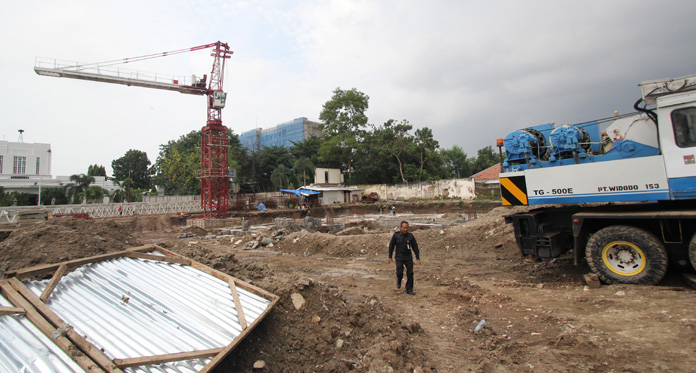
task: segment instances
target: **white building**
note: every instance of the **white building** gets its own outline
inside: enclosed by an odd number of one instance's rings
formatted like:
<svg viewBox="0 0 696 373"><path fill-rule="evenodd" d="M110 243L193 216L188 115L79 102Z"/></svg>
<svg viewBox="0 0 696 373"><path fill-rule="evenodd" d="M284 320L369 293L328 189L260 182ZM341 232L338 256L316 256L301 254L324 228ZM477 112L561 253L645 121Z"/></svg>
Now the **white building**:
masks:
<svg viewBox="0 0 696 373"><path fill-rule="evenodd" d="M336 186L340 185L344 183L344 176L340 169L324 168L316 168L315 171L314 185L321 186Z"/></svg>
<svg viewBox="0 0 696 373"><path fill-rule="evenodd" d="M19 192L37 196L42 188L62 188L70 183L69 176L58 176L54 179L51 175L52 153L50 144L0 141L0 186L4 188L4 192ZM90 185L102 187L112 193L121 187L102 176L95 176L95 182Z"/></svg>
<svg viewBox="0 0 696 373"><path fill-rule="evenodd" d="M51 176L51 148L50 144L16 142L0 141L0 180L20 180L37 179L42 176Z"/></svg>

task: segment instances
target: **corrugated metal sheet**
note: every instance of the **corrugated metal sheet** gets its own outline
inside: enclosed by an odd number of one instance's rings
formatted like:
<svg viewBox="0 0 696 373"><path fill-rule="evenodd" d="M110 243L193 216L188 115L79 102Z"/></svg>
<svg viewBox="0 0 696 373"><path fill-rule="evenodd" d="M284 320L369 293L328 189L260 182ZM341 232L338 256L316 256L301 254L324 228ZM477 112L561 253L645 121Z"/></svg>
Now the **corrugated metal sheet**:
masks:
<svg viewBox="0 0 696 373"><path fill-rule="evenodd" d="M79 366L22 314L0 315L0 372L35 372L39 373L48 372L84 372ZM15 307L4 296L0 295L0 306Z"/></svg>
<svg viewBox="0 0 696 373"><path fill-rule="evenodd" d="M99 348L111 359L122 359L227 347L242 331L228 283L189 266L151 260L124 257L85 265L64 276L46 303L56 314L73 327L75 331ZM213 358L201 358L125 369L131 372L197 372ZM271 301L236 286L247 323L250 325L271 305ZM48 280L23 282L38 297L48 284Z"/></svg>

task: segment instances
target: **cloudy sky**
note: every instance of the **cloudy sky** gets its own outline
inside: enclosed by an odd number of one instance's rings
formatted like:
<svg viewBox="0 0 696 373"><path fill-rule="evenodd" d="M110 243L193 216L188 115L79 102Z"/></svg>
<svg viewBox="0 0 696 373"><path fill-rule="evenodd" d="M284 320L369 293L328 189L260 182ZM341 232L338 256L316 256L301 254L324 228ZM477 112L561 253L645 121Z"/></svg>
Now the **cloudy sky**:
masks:
<svg viewBox="0 0 696 373"><path fill-rule="evenodd" d="M53 176L87 172L88 164L103 164L111 171L110 163L130 149L144 150L154 164L160 145L205 125L205 98L173 92L35 75L33 70L36 56L83 62L97 62L185 48L222 40L235 52L228 65L225 82L228 99L222 122L238 133L257 127L266 128L302 116L314 121L336 87L357 89L370 96L369 123L380 124L391 118L408 120L416 127L429 126L442 147L461 146L470 155L514 129L545 123L576 123L628 112L641 93L637 86L640 81L696 74L696 21L696 1L585 0L581 1L208 1L0 1L0 140L17 141L17 129L25 129L24 142L51 143L53 152ZM148 61L127 68L174 75L209 74L212 62L207 50Z"/></svg>

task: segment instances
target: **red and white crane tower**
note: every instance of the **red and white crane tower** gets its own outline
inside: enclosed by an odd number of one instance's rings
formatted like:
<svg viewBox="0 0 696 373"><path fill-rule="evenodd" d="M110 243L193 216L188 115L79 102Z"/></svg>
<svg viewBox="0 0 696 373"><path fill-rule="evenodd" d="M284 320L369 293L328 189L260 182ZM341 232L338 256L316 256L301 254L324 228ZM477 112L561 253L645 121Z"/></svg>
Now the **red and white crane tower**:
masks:
<svg viewBox="0 0 696 373"><path fill-rule="evenodd" d="M64 62L53 59L37 58L34 70L38 75L60 77L175 91L187 94L207 96L207 119L201 142L201 168L198 176L201 181L201 206L204 212L204 218L224 218L229 204L229 184L230 172L228 166L228 145L227 128L222 124L221 111L225 107L226 95L223 89L225 62L233 53L229 48L228 43L217 42L184 49L98 63L81 64L72 62ZM117 65L200 50L212 48L211 54L214 58L210 79L206 88L207 75L200 79L195 76L187 77L142 72L113 67Z"/></svg>

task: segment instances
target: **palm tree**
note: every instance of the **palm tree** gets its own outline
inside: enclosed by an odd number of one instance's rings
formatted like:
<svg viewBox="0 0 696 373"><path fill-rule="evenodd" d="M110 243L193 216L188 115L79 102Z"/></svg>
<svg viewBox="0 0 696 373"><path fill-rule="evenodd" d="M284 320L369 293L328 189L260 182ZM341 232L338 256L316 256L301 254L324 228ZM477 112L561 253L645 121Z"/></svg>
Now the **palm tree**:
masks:
<svg viewBox="0 0 696 373"><path fill-rule="evenodd" d="M121 189L116 190L111 197L116 201L123 202L123 201L128 202L133 202L133 186L134 182L131 178L127 178L123 181L113 180Z"/></svg>
<svg viewBox="0 0 696 373"><path fill-rule="evenodd" d="M82 201L86 203L86 196L85 192L90 185L95 182L95 178L84 174L75 174L71 175L69 179L71 183L67 187L68 194L72 200L72 204L79 203L78 201Z"/></svg>
<svg viewBox="0 0 696 373"><path fill-rule="evenodd" d="M309 158L304 158L304 157L296 160L294 164L293 169L299 176L300 172L302 174L303 186L306 186L306 174L314 175L315 167Z"/></svg>
<svg viewBox="0 0 696 373"><path fill-rule="evenodd" d="M271 177L271 181L277 189L281 189L289 183L289 179L288 174L290 170L286 166L281 164L272 172Z"/></svg>

